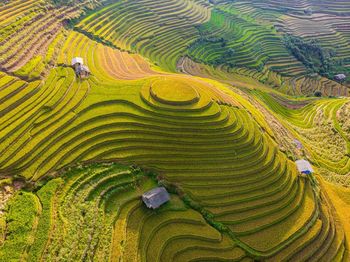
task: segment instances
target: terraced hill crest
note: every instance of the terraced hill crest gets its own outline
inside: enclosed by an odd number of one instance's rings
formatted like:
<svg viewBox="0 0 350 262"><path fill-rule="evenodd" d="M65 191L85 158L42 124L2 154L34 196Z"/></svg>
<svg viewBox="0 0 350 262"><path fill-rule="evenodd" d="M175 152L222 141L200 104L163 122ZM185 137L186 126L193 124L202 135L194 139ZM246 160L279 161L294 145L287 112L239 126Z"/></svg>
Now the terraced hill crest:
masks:
<svg viewBox="0 0 350 262"><path fill-rule="evenodd" d="M283 41L286 32L307 42L316 35L319 41L315 48L322 51L334 48L344 60L329 67L329 75L336 69L348 73L346 25L334 27L348 16L346 3L325 1L299 1L285 2L180 0L155 1L151 0L89 1L50 1L10 0L0 5L0 37L4 43L0 51L0 261L296 261L349 261L350 213L350 153L348 79L338 82L290 53ZM156 210L150 209L142 202L142 194L159 186L165 187L171 199ZM80 78L70 64L73 57L81 57L89 70L89 78ZM315 172L300 173L295 162L306 158ZM311 36L307 34L319 19L330 27ZM324 19L327 15L335 18L328 23Z"/></svg>
<svg viewBox="0 0 350 262"><path fill-rule="evenodd" d="M176 82L173 86L170 86L170 80L157 80L152 82L149 91L153 99L165 104L176 105L190 105L194 103L199 101L200 97L198 93L195 88L191 87L191 84L184 82L180 81Z"/></svg>

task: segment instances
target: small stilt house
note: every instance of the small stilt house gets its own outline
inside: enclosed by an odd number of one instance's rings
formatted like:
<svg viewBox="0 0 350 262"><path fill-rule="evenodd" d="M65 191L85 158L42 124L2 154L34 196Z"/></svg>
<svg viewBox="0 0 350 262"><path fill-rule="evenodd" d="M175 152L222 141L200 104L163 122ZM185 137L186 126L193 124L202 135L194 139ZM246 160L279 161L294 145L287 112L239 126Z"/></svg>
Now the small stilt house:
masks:
<svg viewBox="0 0 350 262"><path fill-rule="evenodd" d="M301 174L305 174L308 175L314 172L314 171L311 165L307 160L301 159L302 160L298 160L295 162L297 166L298 170Z"/></svg>
<svg viewBox="0 0 350 262"><path fill-rule="evenodd" d="M170 197L167 191L164 187L157 187L147 192L142 195L142 199L145 204L148 208L156 209L160 207L163 204L169 201L170 199Z"/></svg>
<svg viewBox="0 0 350 262"><path fill-rule="evenodd" d="M73 57L71 64L75 71L77 76L81 78L86 78L90 75L90 71L88 67L89 66L84 65L83 58L79 57L75 57L74 59Z"/></svg>
<svg viewBox="0 0 350 262"><path fill-rule="evenodd" d="M346 79L346 75L344 74L338 74L334 76L335 80L340 81L344 81Z"/></svg>

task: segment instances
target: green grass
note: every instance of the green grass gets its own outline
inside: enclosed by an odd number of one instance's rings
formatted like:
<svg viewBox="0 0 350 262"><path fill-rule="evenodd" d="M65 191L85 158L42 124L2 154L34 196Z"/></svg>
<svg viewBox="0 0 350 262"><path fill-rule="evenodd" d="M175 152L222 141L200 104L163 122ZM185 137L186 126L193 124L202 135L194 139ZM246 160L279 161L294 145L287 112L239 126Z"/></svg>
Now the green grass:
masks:
<svg viewBox="0 0 350 262"><path fill-rule="evenodd" d="M6 215L6 228L5 232L6 238L3 242L0 248L0 254L1 258L5 261L10 261L19 260L26 255L27 249L33 241L31 234L36 227L36 220L40 213L40 207L37 198L34 194L26 192L20 192L13 198L9 204L9 209Z"/></svg>
<svg viewBox="0 0 350 262"><path fill-rule="evenodd" d="M58 179L52 180L47 183L37 192L37 196L38 196L42 206L42 210L34 237L35 239L33 244L30 249L28 256L28 261L37 261L41 259L41 255L45 249L45 244L46 246L50 237L51 231L53 227L52 223L53 215L55 211L55 201L54 197L58 188L63 184L63 180L59 178Z"/></svg>

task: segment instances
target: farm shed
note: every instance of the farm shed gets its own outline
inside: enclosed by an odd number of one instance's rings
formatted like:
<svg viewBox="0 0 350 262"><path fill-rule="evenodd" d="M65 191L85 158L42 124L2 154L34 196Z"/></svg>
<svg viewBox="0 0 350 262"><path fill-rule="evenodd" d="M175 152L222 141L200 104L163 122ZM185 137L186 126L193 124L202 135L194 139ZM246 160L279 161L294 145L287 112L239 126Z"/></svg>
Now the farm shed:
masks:
<svg viewBox="0 0 350 262"><path fill-rule="evenodd" d="M169 201L170 199L170 197L167 191L164 187L157 187L147 192L142 195L142 199L145 204L148 208L156 209L160 207L163 204Z"/></svg>
<svg viewBox="0 0 350 262"><path fill-rule="evenodd" d="M337 74L337 76L336 74L334 78L336 79L334 80L341 81L346 79L346 75L344 74Z"/></svg>
<svg viewBox="0 0 350 262"><path fill-rule="evenodd" d="M303 174L310 174L314 172L314 171L310 163L307 161L303 159L299 160L298 160L295 162L300 173Z"/></svg>
<svg viewBox="0 0 350 262"><path fill-rule="evenodd" d="M73 57L71 64L73 68L74 68L77 75L78 76L81 78L85 78L89 76L90 75L90 71L88 67L89 66L84 65L84 63L83 58L79 57L75 57L74 59Z"/></svg>
<svg viewBox="0 0 350 262"><path fill-rule="evenodd" d="M73 67L78 66L76 65L81 65L85 64L83 62L83 58L79 57L75 57L73 58L71 63Z"/></svg>

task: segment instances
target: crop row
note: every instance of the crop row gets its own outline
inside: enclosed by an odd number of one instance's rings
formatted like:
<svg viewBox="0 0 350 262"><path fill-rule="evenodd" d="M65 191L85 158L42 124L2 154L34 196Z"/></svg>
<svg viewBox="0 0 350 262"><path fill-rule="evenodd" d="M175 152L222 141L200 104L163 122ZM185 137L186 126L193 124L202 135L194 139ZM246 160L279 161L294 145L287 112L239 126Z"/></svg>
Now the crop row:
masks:
<svg viewBox="0 0 350 262"><path fill-rule="evenodd" d="M346 176L350 169L349 162L349 158L347 154L349 149L349 139L341 128L338 122L337 116L341 109L346 103L347 99L324 99L304 101L290 101L276 97L270 95L262 92L257 92L257 97L281 119L290 128L294 130L296 135L307 147L314 158L314 161L320 166L338 174ZM300 106L296 106L299 102Z"/></svg>
<svg viewBox="0 0 350 262"><path fill-rule="evenodd" d="M0 24L0 30L2 37L0 39L0 66L1 70L14 73L23 78L34 79L40 77L40 74L44 71L48 61L45 61L45 56L52 44L62 31L67 19L78 17L86 3L84 1L74 6L68 5L54 6L47 1L23 1L13 1L5 4L0 12L1 23Z"/></svg>
<svg viewBox="0 0 350 262"><path fill-rule="evenodd" d="M126 93L124 83L90 88L89 95L73 101L80 88L94 85L92 80L75 83L72 69L56 69L49 78L50 92L45 93L46 88L42 87L41 99L34 100L38 105L28 123L19 123L15 132L7 132L3 140L11 142L11 150L3 150L1 162L3 172L14 170L34 179L73 163L106 159L138 164L164 173L168 181L180 185L189 198L211 213L214 221L221 224L254 254L260 256L271 256L284 249L293 236L295 241L302 236L301 232L317 213L316 208L311 208L316 202L308 181L300 180L296 174L295 166L277 150L272 140L260 132L258 126L243 109L199 101L207 97L201 83L193 81L192 88L196 89L199 99L190 106L180 104L169 110L168 104L158 100L156 108L147 97L147 89L141 87L151 83L145 80L143 85L130 84ZM68 212L72 221L83 219L86 226L84 231L80 224L70 223L47 239L58 238L53 246L63 259L68 254L76 259L96 255L93 251L99 244L99 234L102 242L107 242L111 232L107 216L96 216L100 209L107 211L115 208L111 202L115 196L120 199L120 192L125 192L134 187L138 180L130 180L127 173L119 174L112 172L108 175L95 177L83 176L74 183L66 183L72 188L62 191L73 197L65 200L59 212ZM159 241L172 243L172 238L165 240L161 224L184 223L168 218L163 222L159 216L159 229L154 223L158 220L152 219L149 226L146 218L152 214L142 211L137 205L135 211L145 218L145 232L140 235L148 241L141 240L144 257L159 259L163 251L155 251ZM127 233L125 250L134 250L138 238ZM301 219L286 236L286 227L281 225L294 222L292 214L297 214ZM168 82L173 81L179 92L174 98L186 87L179 83L180 79L168 77ZM256 241L261 235L274 236L273 240L264 242ZM136 214L130 216L130 226L140 220ZM301 122L308 113L306 109L300 113ZM42 256L48 258L53 255L48 249ZM64 232L72 232L72 236L58 237ZM182 225L182 234L187 235L187 226ZM78 239L86 244L84 249L78 243ZM188 250L182 254L196 256ZM209 258L214 254L204 250ZM82 203L71 207L71 202ZM185 224L190 214L185 213ZM167 253L172 253L171 248L167 246ZM118 221L116 216L109 221ZM191 226L193 235L198 235ZM42 245L36 250L45 250ZM106 252L106 248L101 248L101 252ZM173 230L168 228L169 235ZM29 132L30 136L22 136ZM53 217L61 217L60 213Z"/></svg>
<svg viewBox="0 0 350 262"><path fill-rule="evenodd" d="M199 36L194 26L207 20L209 16L209 9L208 4L204 1L179 1L169 0L161 2L157 2L146 0L141 1L135 1L119 2L108 6L92 15L87 17L80 22L76 27L80 30L93 35L106 41L122 49L136 51L149 58L154 62L166 69L175 70L176 63L180 56L186 52L186 48Z"/></svg>
<svg viewBox="0 0 350 262"><path fill-rule="evenodd" d="M27 252L26 257L30 261L60 259L65 260L69 259L82 260L109 259L116 262L121 258L130 261L159 261L168 260L180 261L193 259L238 260L245 258L250 261L243 250L236 245L231 239L207 224L199 213L186 207L176 195L172 195L171 201L158 211L150 211L141 204L141 194L157 184L138 170L116 164L92 164L87 166L72 168L60 178L51 180L38 191L38 195L43 210L35 214L35 195L26 193L14 199L9 216L13 221L9 225L8 230L12 232L12 238L6 238L5 245L0 248L4 259L9 257L11 250L19 254ZM17 223L27 223L27 228L20 230L13 225ZM32 241L22 243L27 235L31 235ZM36 218L37 226L31 227L32 220ZM24 205L25 209L19 209L20 205ZM17 245L12 247L14 239Z"/></svg>

